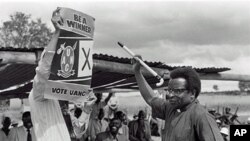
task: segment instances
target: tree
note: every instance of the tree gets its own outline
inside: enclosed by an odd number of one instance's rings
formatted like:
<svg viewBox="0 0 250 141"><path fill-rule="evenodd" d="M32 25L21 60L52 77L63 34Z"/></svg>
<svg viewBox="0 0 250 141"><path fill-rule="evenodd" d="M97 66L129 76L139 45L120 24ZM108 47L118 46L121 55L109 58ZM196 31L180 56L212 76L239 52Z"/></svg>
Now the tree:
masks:
<svg viewBox="0 0 250 141"><path fill-rule="evenodd" d="M250 82L243 81L239 81L239 84L238 85L241 92L245 92L250 91Z"/></svg>
<svg viewBox="0 0 250 141"><path fill-rule="evenodd" d="M17 12L12 15L10 15L10 20L3 22L3 26L1 27L0 28L0 46L4 47L25 48L40 48L46 46L52 36L52 33L45 23L42 23L41 19L39 18L35 21L31 19L31 15L27 15L21 12Z"/></svg>
<svg viewBox="0 0 250 141"><path fill-rule="evenodd" d="M219 89L218 85L214 84L213 87L214 90L216 91L220 90Z"/></svg>

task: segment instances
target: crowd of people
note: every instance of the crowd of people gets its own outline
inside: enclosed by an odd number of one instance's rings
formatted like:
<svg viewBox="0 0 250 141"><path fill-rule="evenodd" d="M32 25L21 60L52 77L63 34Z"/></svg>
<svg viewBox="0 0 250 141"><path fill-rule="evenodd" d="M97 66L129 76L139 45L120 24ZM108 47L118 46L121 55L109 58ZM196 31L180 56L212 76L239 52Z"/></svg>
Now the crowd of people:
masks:
<svg viewBox="0 0 250 141"><path fill-rule="evenodd" d="M220 111L213 108L209 108L208 111L211 115L213 115L216 122L225 141L228 141L229 139L229 129L230 125L249 124L250 124L250 118L243 122L239 120L238 121L238 116L237 114L238 110L238 106L233 114L231 111L231 108L229 107L223 107L222 113L218 112Z"/></svg>
<svg viewBox="0 0 250 141"><path fill-rule="evenodd" d="M27 111L22 114L22 125L15 127L17 126L10 128L11 124L11 119L8 117L4 117L2 122L2 126L3 126L1 130L0 131L0 140L3 141L36 141L36 137L34 132L33 125L31 119L31 115L29 111Z"/></svg>
<svg viewBox="0 0 250 141"><path fill-rule="evenodd" d="M111 93L102 101L102 93L95 93L96 98L95 103L91 105L91 110L90 114L86 114L87 112L84 104L74 104L74 108L69 108L70 104L66 101L59 101L63 117L69 133L71 141L108 141L112 140L125 141L151 141L151 128L150 123L145 110L141 110L135 115L133 119L129 119L125 109L120 109L116 100L113 100L118 97L114 97L115 93ZM22 124L16 127L11 127L11 119L8 117L4 117L2 124L2 128L0 131L0 141L37 141L37 136L35 134L31 118L31 114L28 110L22 114Z"/></svg>
<svg viewBox="0 0 250 141"><path fill-rule="evenodd" d="M95 93L96 99L95 103L92 105L92 109L89 115L89 119L85 118L81 119L83 115L87 115L83 113L84 108L80 108L76 106L68 112L64 114L64 117L71 117L69 118L64 118L67 125L69 131L71 136L71 140L80 141L109 141L113 139L117 139L119 141L151 141L151 130L150 121L147 115L145 110L141 110L135 115L133 119L129 119L126 110L121 108L118 106L117 97L114 97L115 93L109 93L107 97L102 101L102 93ZM80 124L74 124L78 122ZM82 123L85 122L85 124ZM71 121L66 121L69 120Z"/></svg>
<svg viewBox="0 0 250 141"><path fill-rule="evenodd" d="M120 141L150 141L152 140L151 136L156 136L160 137L164 131L163 122L159 119L151 115L151 112L149 112L145 109L141 109L137 114L134 114L132 119L128 118L127 112L123 109L120 109L117 100L113 100L112 98L117 99L114 95L116 93L110 93L102 102L102 95L103 94L99 93L94 94L98 97L92 109L93 114L89 114L91 118L86 117L83 111L84 109L82 105L76 105L71 109L69 109L67 101L66 104L60 104L63 116L69 133L72 141L108 141L115 137ZM36 141L36 139L31 118L30 111L25 111L22 116L22 126L12 126L10 117L4 117L2 121L2 128L0 131L0 141ZM250 120L248 120L244 123L240 122L237 118L237 107L235 113L231 113L231 108L225 107L223 110L222 114L217 111L213 108L207 109L209 113L213 116L218 126L224 141L229 141L229 126L237 124L250 124Z"/></svg>

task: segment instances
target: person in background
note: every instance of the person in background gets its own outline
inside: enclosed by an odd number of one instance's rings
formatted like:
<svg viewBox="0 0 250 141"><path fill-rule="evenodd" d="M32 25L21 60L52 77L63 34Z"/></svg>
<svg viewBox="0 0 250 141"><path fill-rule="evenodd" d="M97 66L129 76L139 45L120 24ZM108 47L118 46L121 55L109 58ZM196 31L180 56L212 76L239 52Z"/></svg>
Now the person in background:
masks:
<svg viewBox="0 0 250 141"><path fill-rule="evenodd" d="M64 119L69 133L72 141L73 138L75 138L75 134L74 134L72 122L71 117L69 113L68 105L68 101L59 101L59 102L63 116Z"/></svg>
<svg viewBox="0 0 250 141"><path fill-rule="evenodd" d="M104 118L104 111L102 107L99 111L99 113L96 119L93 120L95 120L92 124L93 127L91 129L92 136L90 136L91 141L92 140L95 140L96 136L98 133L106 131L107 127L108 127L108 123Z"/></svg>
<svg viewBox="0 0 250 141"><path fill-rule="evenodd" d="M118 132L122 125L122 121L120 119L114 118L110 120L109 126L108 130L105 131L97 134L95 141L127 141L122 137L124 136L120 136L118 133Z"/></svg>
<svg viewBox="0 0 250 141"><path fill-rule="evenodd" d="M158 122L157 118L152 116L152 117L150 121L151 135L154 136L160 136L159 131Z"/></svg>
<svg viewBox="0 0 250 141"><path fill-rule="evenodd" d="M222 127L220 131L221 134L224 140L225 141L229 141L229 131L227 127Z"/></svg>
<svg viewBox="0 0 250 141"><path fill-rule="evenodd" d="M222 127L222 123L220 119L216 119L216 122L219 129L223 128Z"/></svg>
<svg viewBox="0 0 250 141"><path fill-rule="evenodd" d="M226 125L230 125L233 124L232 120L230 119L234 116L233 115L231 112L231 108L227 107L225 107L225 111L223 117L224 115L224 122Z"/></svg>
<svg viewBox="0 0 250 141"><path fill-rule="evenodd" d="M134 121L138 119L138 115L136 114L134 114L133 117L132 121Z"/></svg>
<svg viewBox="0 0 250 141"><path fill-rule="evenodd" d="M214 108L210 108L209 110L208 108L208 112L215 117L216 111Z"/></svg>
<svg viewBox="0 0 250 141"><path fill-rule="evenodd" d="M9 128L11 124L11 119L8 117L4 117L2 122L2 126L3 126L1 130L0 131L0 141L9 141L9 135L10 129Z"/></svg>
<svg viewBox="0 0 250 141"><path fill-rule="evenodd" d="M112 93L108 93L110 94L104 99L106 100L102 101L103 94L101 93L95 93L96 98L97 98L92 108L92 110L90 116L89 123L87 131L87 134L86 132L89 141L94 141L97 133L94 131L97 131L93 128L95 128L95 125L99 124L94 122L97 122L98 120L97 121L98 117L99 114L101 108L102 109L106 106L110 99L112 95Z"/></svg>
<svg viewBox="0 0 250 141"><path fill-rule="evenodd" d="M164 131L163 136L164 141L192 141L196 140L211 141L223 141L222 137L215 121L212 115L202 106L200 104L197 98L199 96L201 89L201 82L199 76L195 70L190 67L178 68L175 69L170 72L170 79L168 85L168 89L164 90L168 95L168 99L166 100L160 98L155 94L153 90L147 82L142 74L141 70L141 66L138 60L133 59L133 67L137 83L142 96L146 102L146 103L150 105L155 116L158 118L165 120L165 127ZM139 55L135 57L140 57Z"/></svg>
<svg viewBox="0 0 250 141"><path fill-rule="evenodd" d="M121 136L124 140L125 141L129 141L129 129L127 125L126 126L126 121L127 119L125 113L124 113L121 111L117 111L114 116L114 118L120 119L122 121L122 125L118 132L119 136Z"/></svg>
<svg viewBox="0 0 250 141"><path fill-rule="evenodd" d="M112 95L107 105L107 106L104 107L105 114L104 119L108 121L109 123L109 120L113 118L115 113L118 109L119 105L119 101L118 98L115 93L112 93Z"/></svg>
<svg viewBox="0 0 250 141"><path fill-rule="evenodd" d="M71 141L77 141L84 140L86 138L85 134L87 130L89 122L90 114L92 110L94 104L97 99L95 96L93 98L92 93L91 93L89 98L86 101L78 103L75 103L74 109L72 113L70 113L70 116L72 121L73 131L73 135L74 135L71 139Z"/></svg>
<svg viewBox="0 0 250 141"><path fill-rule="evenodd" d="M132 121L129 125L129 140L132 141L152 141L151 136L151 131L149 123L145 118L146 116L145 112L142 110L140 110L138 114L138 120L134 121Z"/></svg>
<svg viewBox="0 0 250 141"><path fill-rule="evenodd" d="M250 125L250 117L248 117L246 123L248 125Z"/></svg>
<svg viewBox="0 0 250 141"><path fill-rule="evenodd" d="M19 127L12 128L10 131L9 136L9 140L12 141L35 141L37 140L35 134L33 126L31 119L31 115L29 111L25 112L24 112L22 116L23 125Z"/></svg>

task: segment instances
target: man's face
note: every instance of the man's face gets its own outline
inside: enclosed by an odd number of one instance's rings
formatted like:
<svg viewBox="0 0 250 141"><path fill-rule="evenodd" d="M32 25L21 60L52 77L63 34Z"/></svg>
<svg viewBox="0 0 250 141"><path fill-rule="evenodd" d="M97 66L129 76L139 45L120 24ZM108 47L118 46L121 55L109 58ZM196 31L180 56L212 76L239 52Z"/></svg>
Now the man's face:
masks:
<svg viewBox="0 0 250 141"><path fill-rule="evenodd" d="M168 93L167 93L170 104L172 104L174 107L179 108L183 107L183 106L191 103L193 99L191 97L193 94L186 89L186 85L187 83L185 79L183 78L174 78L176 79L171 79L169 82L168 89Z"/></svg>
<svg viewBox="0 0 250 141"><path fill-rule="evenodd" d="M63 115L67 115L68 113L68 111L67 107L62 107L61 110Z"/></svg>
<svg viewBox="0 0 250 141"><path fill-rule="evenodd" d="M230 108L226 108L225 110L226 114L230 113Z"/></svg>
<svg viewBox="0 0 250 141"><path fill-rule="evenodd" d="M121 126L122 125L121 120L117 119L113 120L112 120L109 125L110 132L113 134L117 134L119 129Z"/></svg>
<svg viewBox="0 0 250 141"><path fill-rule="evenodd" d="M139 112L138 117L138 119L143 121L144 120L146 116L144 112Z"/></svg>
<svg viewBox="0 0 250 141"><path fill-rule="evenodd" d="M23 124L25 127L29 129L30 128L34 125L32 125L31 117L29 116L24 117L22 118Z"/></svg>
<svg viewBox="0 0 250 141"><path fill-rule="evenodd" d="M11 122L10 118L5 118L4 122L2 123L3 125L3 127L8 128L9 128L10 124L11 126Z"/></svg>

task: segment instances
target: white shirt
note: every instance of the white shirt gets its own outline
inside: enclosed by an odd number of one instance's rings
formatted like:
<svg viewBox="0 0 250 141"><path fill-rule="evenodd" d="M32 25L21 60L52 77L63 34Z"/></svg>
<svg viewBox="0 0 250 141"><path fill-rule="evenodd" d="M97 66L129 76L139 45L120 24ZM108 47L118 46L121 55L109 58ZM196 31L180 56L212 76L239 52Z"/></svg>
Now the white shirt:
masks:
<svg viewBox="0 0 250 141"><path fill-rule="evenodd" d="M80 139L87 130L90 116L91 115L87 113L82 110L82 113L80 117L78 118L75 117L73 113L70 113L71 118L73 127L74 128L74 132L76 136L76 138Z"/></svg>
<svg viewBox="0 0 250 141"><path fill-rule="evenodd" d="M6 133L5 135L4 130L3 132L1 128L0 130L0 141L9 141L9 136L6 136Z"/></svg>
<svg viewBox="0 0 250 141"><path fill-rule="evenodd" d="M70 141L70 136L67 129L59 104L58 100L44 99L45 84L49 77L50 70L52 61L54 54L55 53L50 52L46 52L46 48L41 57L41 59L37 68L36 69L36 75L34 79L33 86L33 88L30 93L29 98L30 105L31 109L31 116L34 128L35 133L37 138L37 141Z"/></svg>
<svg viewBox="0 0 250 141"><path fill-rule="evenodd" d="M15 127L10 130L9 135L9 141L27 141L27 133L28 135L27 129L23 126L19 126L21 127ZM30 128L31 138L32 136L32 141L37 141L36 138L34 131L34 129L32 128Z"/></svg>

